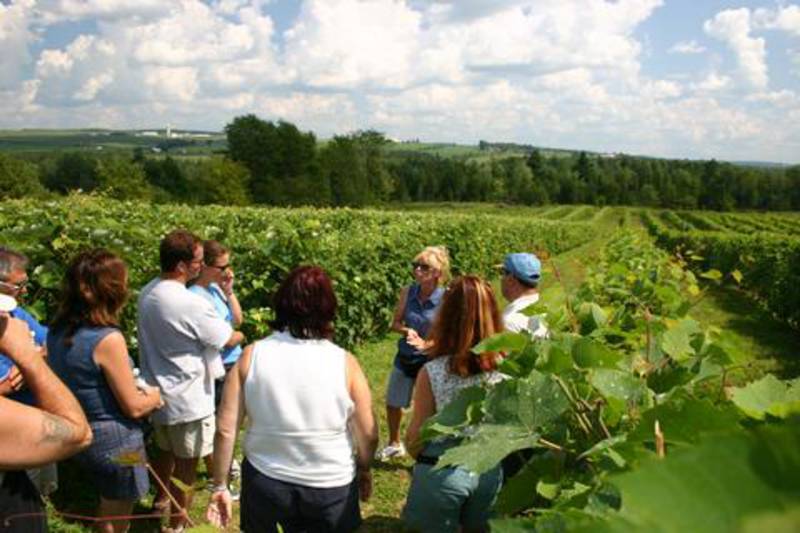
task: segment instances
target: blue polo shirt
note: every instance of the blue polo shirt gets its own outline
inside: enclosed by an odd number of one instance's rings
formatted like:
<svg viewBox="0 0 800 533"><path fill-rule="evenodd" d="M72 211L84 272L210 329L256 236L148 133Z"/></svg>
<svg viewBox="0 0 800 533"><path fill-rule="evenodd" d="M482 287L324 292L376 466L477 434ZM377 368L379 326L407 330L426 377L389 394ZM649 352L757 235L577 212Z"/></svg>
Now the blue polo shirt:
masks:
<svg viewBox="0 0 800 533"><path fill-rule="evenodd" d="M37 346L45 346L48 329L40 323L29 313L19 306L9 313L13 317L26 322L32 333L34 341ZM0 351L0 381L7 379L11 370L14 366L13 361ZM8 398L30 405L35 405L35 400L32 393L28 389L11 394Z"/></svg>

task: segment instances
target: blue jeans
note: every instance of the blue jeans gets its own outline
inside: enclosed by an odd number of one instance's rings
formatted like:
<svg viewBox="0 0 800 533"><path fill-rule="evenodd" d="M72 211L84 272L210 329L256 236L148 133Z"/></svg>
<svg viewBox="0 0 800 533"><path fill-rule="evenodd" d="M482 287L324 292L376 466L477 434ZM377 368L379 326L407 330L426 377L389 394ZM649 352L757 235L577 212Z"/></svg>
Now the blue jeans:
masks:
<svg viewBox="0 0 800 533"><path fill-rule="evenodd" d="M489 471L479 475L460 467L449 467L437 469L432 465L417 463L413 470L413 477L406 504L402 516L407 526L415 530L443 532L450 531L458 531L461 526L471 529L486 528L491 514L491 508L496 499L502 484L502 469L498 466Z"/></svg>

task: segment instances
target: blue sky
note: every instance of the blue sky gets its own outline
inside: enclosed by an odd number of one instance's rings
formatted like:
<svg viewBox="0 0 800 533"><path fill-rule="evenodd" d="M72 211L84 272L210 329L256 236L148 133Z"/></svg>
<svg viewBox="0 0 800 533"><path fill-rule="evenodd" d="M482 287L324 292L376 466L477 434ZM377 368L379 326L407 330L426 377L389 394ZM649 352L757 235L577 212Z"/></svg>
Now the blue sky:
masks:
<svg viewBox="0 0 800 533"><path fill-rule="evenodd" d="M47 127L153 128L166 126L219 130L236 116L251 112L270 120L285 119L322 137L374 127L393 138L466 143L488 140L670 157L800 162L800 4L787 1L591 0L213 0L0 0L0 128Z"/></svg>

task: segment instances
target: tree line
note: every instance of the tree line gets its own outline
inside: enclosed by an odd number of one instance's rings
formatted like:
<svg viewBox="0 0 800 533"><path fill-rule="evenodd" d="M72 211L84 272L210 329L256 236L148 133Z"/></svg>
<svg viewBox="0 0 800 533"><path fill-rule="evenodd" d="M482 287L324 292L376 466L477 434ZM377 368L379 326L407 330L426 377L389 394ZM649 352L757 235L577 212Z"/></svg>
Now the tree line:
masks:
<svg viewBox="0 0 800 533"><path fill-rule="evenodd" d="M195 159L147 156L139 149L131 156L102 156L86 152L48 154L26 159L0 154L0 197L38 196L75 190L106 192L114 197L189 204L363 206L389 202L468 201L534 205L551 204L638 205L672 208L729 210L733 209L800 210L800 166L769 168L710 161L673 160L617 155L559 152L549 156L532 147L525 147L525 155L504 153L509 146L481 142L485 157L453 158L386 151L387 139L380 133L370 130L338 135L321 143L312 132L304 132L288 121L268 122L254 115L238 116L225 127L228 147L227 154Z"/></svg>

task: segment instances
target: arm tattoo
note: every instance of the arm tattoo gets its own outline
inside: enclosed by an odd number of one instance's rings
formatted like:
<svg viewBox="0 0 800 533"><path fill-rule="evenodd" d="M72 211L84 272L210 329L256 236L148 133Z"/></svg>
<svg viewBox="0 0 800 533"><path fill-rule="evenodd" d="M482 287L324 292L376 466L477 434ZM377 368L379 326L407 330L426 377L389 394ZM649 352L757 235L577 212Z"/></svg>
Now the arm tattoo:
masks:
<svg viewBox="0 0 800 533"><path fill-rule="evenodd" d="M74 431L70 424L66 422L63 418L48 413L44 413L42 438L40 442L68 442L74 440Z"/></svg>

